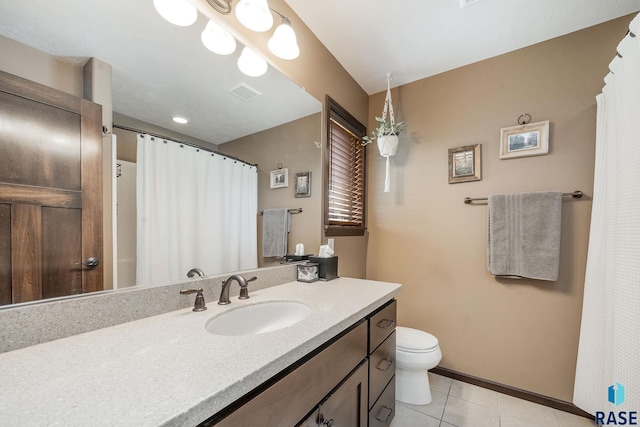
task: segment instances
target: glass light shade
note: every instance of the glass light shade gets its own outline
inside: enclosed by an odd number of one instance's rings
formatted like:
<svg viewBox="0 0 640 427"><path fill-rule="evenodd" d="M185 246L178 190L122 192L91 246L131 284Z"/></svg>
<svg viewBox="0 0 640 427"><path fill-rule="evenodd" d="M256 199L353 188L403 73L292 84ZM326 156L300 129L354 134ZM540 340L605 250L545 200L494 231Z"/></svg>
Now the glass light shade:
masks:
<svg viewBox="0 0 640 427"><path fill-rule="evenodd" d="M186 0L153 0L154 7L163 18L173 24L179 26L190 26L197 20L198 14L197 9Z"/></svg>
<svg viewBox="0 0 640 427"><path fill-rule="evenodd" d="M232 35L215 22L209 21L206 27L201 34L201 40L205 47L216 54L223 55L227 55L233 53L236 49L236 40Z"/></svg>
<svg viewBox="0 0 640 427"><path fill-rule="evenodd" d="M267 0L241 0L235 7L235 15L239 22L247 28L259 32L264 32L269 30L273 25L273 17L268 5Z"/></svg>
<svg viewBox="0 0 640 427"><path fill-rule="evenodd" d="M289 22L283 20L283 23L278 26L274 32L273 36L268 40L268 47L271 52L280 58L289 60L297 58L299 55L300 51L295 33Z"/></svg>
<svg viewBox="0 0 640 427"><path fill-rule="evenodd" d="M266 73L268 66L267 62L253 51L246 46L242 51L237 63L238 67L245 75L253 77L257 77L262 75Z"/></svg>

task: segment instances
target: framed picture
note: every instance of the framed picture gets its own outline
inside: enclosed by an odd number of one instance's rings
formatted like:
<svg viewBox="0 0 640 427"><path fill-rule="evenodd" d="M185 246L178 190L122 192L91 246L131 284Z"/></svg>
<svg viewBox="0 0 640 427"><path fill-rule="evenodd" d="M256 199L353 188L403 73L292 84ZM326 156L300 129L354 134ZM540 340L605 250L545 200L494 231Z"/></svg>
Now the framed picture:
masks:
<svg viewBox="0 0 640 427"><path fill-rule="evenodd" d="M540 122L525 124L501 129L500 134L500 159L506 159L520 157L543 155L548 154L549 120Z"/></svg>
<svg viewBox="0 0 640 427"><path fill-rule="evenodd" d="M448 149L448 160L449 184L464 182L477 181L481 180L481 144L471 145Z"/></svg>
<svg viewBox="0 0 640 427"><path fill-rule="evenodd" d="M270 172L270 187L271 189L288 187L288 168L282 168Z"/></svg>
<svg viewBox="0 0 640 427"><path fill-rule="evenodd" d="M295 197L297 198L306 197L310 197L311 193L310 194L311 188L311 172L302 172L300 173L296 173L295 178L296 176L295 189Z"/></svg>

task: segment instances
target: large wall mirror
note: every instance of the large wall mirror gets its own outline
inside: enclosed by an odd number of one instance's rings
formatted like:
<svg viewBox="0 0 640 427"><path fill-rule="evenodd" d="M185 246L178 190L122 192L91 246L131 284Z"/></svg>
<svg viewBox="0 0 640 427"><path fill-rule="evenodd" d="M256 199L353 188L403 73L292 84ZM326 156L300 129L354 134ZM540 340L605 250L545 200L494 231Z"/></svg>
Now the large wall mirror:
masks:
<svg viewBox="0 0 640 427"><path fill-rule="evenodd" d="M208 51L199 39L209 19L201 15L191 27L175 27L158 15L151 0L136 1L116 0L105 2L74 2L63 6L55 2L36 0L27 2L7 2L0 16L0 69L30 79L35 74L51 86L71 93L102 90L106 87L88 89L82 80L84 64L92 57L111 67L111 80L107 88L111 97L114 127L118 148L118 163L130 174L136 163L135 147L138 130L207 147L258 165L258 211L269 208L302 208L304 213L292 220L290 244L303 243L312 249L320 243L321 187L321 103L271 66L262 77L247 77L239 71L236 64L242 48L240 44L232 55L220 56ZM292 182L297 172L311 172L311 198L296 198L294 185L271 190L269 173L279 167L287 168ZM105 289L134 286L131 276L136 254L121 249L113 263L119 265L112 284L107 283ZM31 49L47 55L52 61L62 60L69 64L71 76L59 76L60 67L49 67L45 61L32 61ZM130 224L136 214L129 193L117 208ZM258 249L258 266L268 265L280 260L263 259ZM190 122L182 125L172 121L173 116L186 116ZM261 234L261 219L257 217L257 234ZM208 276L226 271L204 271ZM112 184L104 183L108 192ZM121 196L128 191L120 189Z"/></svg>

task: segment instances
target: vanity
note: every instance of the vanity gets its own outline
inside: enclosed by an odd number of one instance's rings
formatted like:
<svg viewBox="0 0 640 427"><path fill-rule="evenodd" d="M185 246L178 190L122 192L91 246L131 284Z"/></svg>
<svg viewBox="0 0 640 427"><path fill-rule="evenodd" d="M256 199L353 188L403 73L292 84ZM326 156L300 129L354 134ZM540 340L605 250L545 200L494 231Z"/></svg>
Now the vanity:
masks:
<svg viewBox="0 0 640 427"><path fill-rule="evenodd" d="M207 300L207 310L199 312L183 309L0 354L0 374L4 386L0 392L0 425L55 425L217 426L387 426L394 414L395 331L395 296L401 291L398 284L340 277L333 281L309 283L290 282L264 289L250 290L248 301L231 296L231 305L219 306L215 300ZM243 335L223 335L207 330L208 325L233 311L239 312L248 306L268 305L275 302L293 302L309 307L308 315L292 325L268 332Z"/></svg>

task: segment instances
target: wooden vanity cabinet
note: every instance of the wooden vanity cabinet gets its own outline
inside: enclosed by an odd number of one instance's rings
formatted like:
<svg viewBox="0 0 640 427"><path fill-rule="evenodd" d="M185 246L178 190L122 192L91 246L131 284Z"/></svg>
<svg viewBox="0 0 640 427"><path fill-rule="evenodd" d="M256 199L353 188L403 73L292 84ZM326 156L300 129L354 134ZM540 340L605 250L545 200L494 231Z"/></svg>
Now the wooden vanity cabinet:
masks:
<svg viewBox="0 0 640 427"><path fill-rule="evenodd" d="M251 426L270 427L294 426L299 427L386 427L391 423L395 410L395 335L396 301L392 300L388 303L274 378L201 424L201 426L234 427L247 427Z"/></svg>

